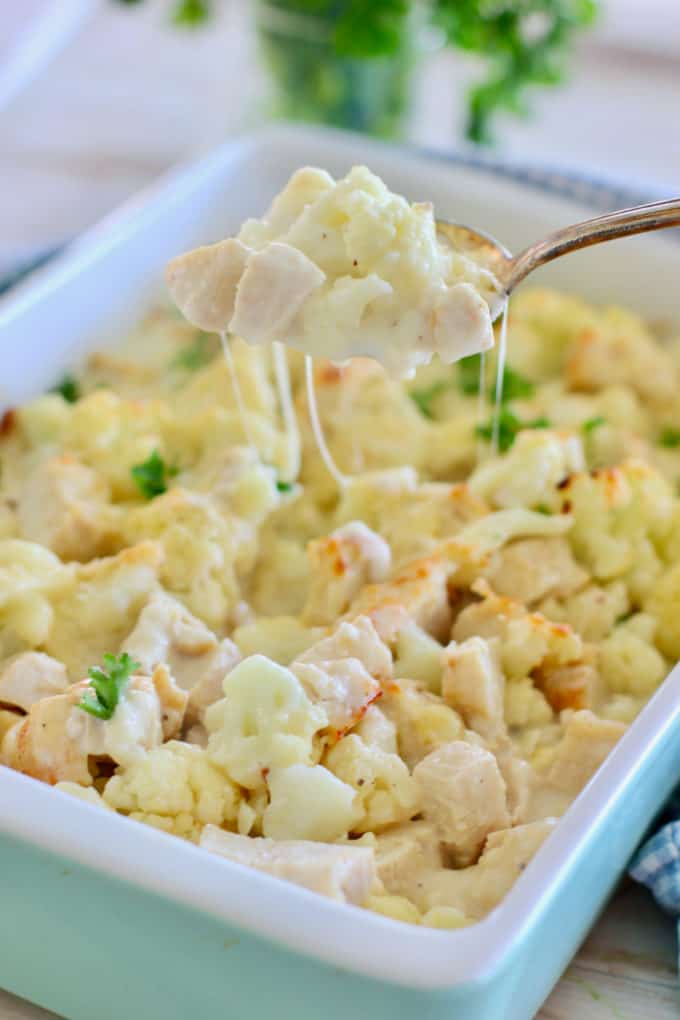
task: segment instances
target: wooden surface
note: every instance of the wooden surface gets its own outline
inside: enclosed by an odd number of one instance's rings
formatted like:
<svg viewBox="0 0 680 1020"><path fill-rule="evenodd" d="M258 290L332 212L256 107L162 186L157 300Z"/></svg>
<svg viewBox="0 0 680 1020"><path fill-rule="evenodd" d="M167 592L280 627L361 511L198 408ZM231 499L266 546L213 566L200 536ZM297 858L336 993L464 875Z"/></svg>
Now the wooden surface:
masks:
<svg viewBox="0 0 680 1020"><path fill-rule="evenodd" d="M46 0L0 1L0 270L40 249L75 235L172 163L257 121L264 113L265 83L255 67L247 4L225 0L210 31L182 34L167 27L168 3L152 0L140 8L123 9L106 0L58 0L82 26L40 73L14 75L10 90L3 75L25 26L51 8ZM572 166L677 193L680 176L680 135L674 129L680 102L680 36L680 4L675 0L608 0L621 18L606 20L596 40L583 48L570 84L559 92L536 99L534 120L502 128L502 149L514 158L556 166ZM680 1014L677 974L676 925L658 910L644 891L628 885L617 895L539 1015L542 1020L667 1020ZM429 59L420 82L410 138L429 147L448 148L460 142L456 134L463 116L463 88L478 69L474 61L445 53ZM51 1016L0 991L0 1020L35 1020ZM655 15L664 25L662 33L653 32Z"/></svg>

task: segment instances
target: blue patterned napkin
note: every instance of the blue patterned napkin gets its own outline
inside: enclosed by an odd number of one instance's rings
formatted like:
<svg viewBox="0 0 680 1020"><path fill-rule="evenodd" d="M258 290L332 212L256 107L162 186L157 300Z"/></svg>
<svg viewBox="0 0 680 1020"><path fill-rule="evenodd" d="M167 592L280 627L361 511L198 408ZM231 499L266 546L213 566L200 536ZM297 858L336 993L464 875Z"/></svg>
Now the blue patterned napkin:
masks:
<svg viewBox="0 0 680 1020"><path fill-rule="evenodd" d="M652 892L659 905L671 914L680 916L680 820L668 823L642 845L632 860L629 872L632 878L646 885Z"/></svg>

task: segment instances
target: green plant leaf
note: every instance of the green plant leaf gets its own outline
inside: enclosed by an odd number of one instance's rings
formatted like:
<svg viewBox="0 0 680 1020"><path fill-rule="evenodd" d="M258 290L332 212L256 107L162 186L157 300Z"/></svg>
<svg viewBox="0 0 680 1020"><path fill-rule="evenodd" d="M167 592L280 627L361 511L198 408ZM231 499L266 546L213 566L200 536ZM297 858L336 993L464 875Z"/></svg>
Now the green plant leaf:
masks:
<svg viewBox="0 0 680 1020"><path fill-rule="evenodd" d="M141 668L140 664L124 651L119 657L108 653L104 654L103 659L104 668L93 667L88 670L90 681L88 688L78 703L78 707L101 720L109 720L113 715L119 702L120 697L132 673Z"/></svg>

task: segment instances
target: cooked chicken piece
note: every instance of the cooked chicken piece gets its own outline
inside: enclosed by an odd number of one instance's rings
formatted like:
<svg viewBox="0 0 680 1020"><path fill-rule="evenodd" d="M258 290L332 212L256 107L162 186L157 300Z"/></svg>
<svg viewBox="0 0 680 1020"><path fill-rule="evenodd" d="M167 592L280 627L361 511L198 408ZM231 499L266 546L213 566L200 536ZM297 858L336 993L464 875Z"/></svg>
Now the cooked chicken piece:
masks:
<svg viewBox="0 0 680 1020"><path fill-rule="evenodd" d="M408 617L437 639L444 638L450 626L451 616L447 585L451 567L443 558L430 557L414 561L399 571L395 577L381 584L367 585L359 594L347 613L345 618L352 619L359 615L369 616L383 639L390 643L394 641Z"/></svg>
<svg viewBox="0 0 680 1020"><path fill-rule="evenodd" d="M338 845L307 841L281 841L237 835L207 824L201 835L200 844L204 849L244 866L251 867L302 886L312 891L336 900L357 905L363 904L376 881L374 849L366 846Z"/></svg>
<svg viewBox="0 0 680 1020"><path fill-rule="evenodd" d="M65 693L46 698L34 704L20 725L8 733L3 744L3 757L13 768L51 784L64 780L90 786L92 782L88 759L92 757L110 759L119 764L127 764L149 749L178 733L182 722L187 695L176 687L165 666L159 666L150 677L139 674L131 676L122 692L116 709L109 720L97 718L79 707L79 702L90 689L90 680L84 680L69 687Z"/></svg>
<svg viewBox="0 0 680 1020"><path fill-rule="evenodd" d="M558 666L548 664L536 669L533 676L536 687L542 691L552 708L558 712L564 709L594 709L602 702L603 686L594 656L586 650L583 660Z"/></svg>
<svg viewBox="0 0 680 1020"><path fill-rule="evenodd" d="M322 285L326 277L316 264L299 250L286 243L274 241L249 256L237 290L233 316L228 326L229 330L250 343L257 344L283 339L289 327L309 296Z"/></svg>
<svg viewBox="0 0 680 1020"><path fill-rule="evenodd" d="M610 752L627 729L624 723L601 719L588 710L574 712L567 724L564 736L557 746L555 756L546 778L556 788L576 796L595 774Z"/></svg>
<svg viewBox="0 0 680 1020"><path fill-rule="evenodd" d="M20 490L17 513L22 537L46 546L56 553L62 560L76 560L85 562L110 551L114 530L112 509L108 503L109 493L107 484L97 473L68 454L63 454L43 461L27 476Z"/></svg>
<svg viewBox="0 0 680 1020"><path fill-rule="evenodd" d="M491 569L484 571L483 575L498 595L511 597L519 602L530 605L550 595L560 598L566 597L585 586L588 581L588 573L575 562L568 541L561 537L548 538L531 538L514 542L499 551Z"/></svg>
<svg viewBox="0 0 680 1020"><path fill-rule="evenodd" d="M240 660L240 652L234 643L227 638L220 642L204 623L194 616L177 600L163 592L155 592L141 613L134 629L121 645L121 651L127 651L140 665L143 671L151 673L158 664L165 663L181 689L190 693L187 714L189 721L201 721L204 709L223 696L222 683L225 676Z"/></svg>
<svg viewBox="0 0 680 1020"><path fill-rule="evenodd" d="M339 740L355 725L361 720L370 705L382 695L381 684L369 674L362 662L354 657L316 663L295 662L291 664L291 669L301 683L311 701L321 706L327 714L333 740Z"/></svg>
<svg viewBox="0 0 680 1020"><path fill-rule="evenodd" d="M302 622L307 625L331 625L346 611L365 584L382 582L388 577L391 564L390 548L386 541L360 521L352 521L323 538L310 542L307 549L310 566L310 578L307 601L302 613Z"/></svg>
<svg viewBox="0 0 680 1020"><path fill-rule="evenodd" d="M18 654L7 660L2 666L0 673L0 703L15 706L28 712L33 704L44 698L64 692L69 685L68 675L62 663L42 653L36 652L25 652Z"/></svg>
<svg viewBox="0 0 680 1020"><path fill-rule="evenodd" d="M506 785L507 802L512 824L519 825L529 820L528 815L535 778L532 766L526 761L515 754L511 741L507 738L498 746L493 749L499 769Z"/></svg>
<svg viewBox="0 0 680 1020"><path fill-rule="evenodd" d="M460 714L468 727L481 735L485 740L493 743L499 741L506 733L504 714L504 680L498 661L497 640L488 641L478 637L470 637L461 644L451 643L445 651L445 663L442 681L442 695L447 703Z"/></svg>
<svg viewBox="0 0 680 1020"><path fill-rule="evenodd" d="M420 880L424 872L441 868L443 863L437 831L432 825L423 821L405 823L377 835L375 851L378 876L389 893L417 901Z"/></svg>
<svg viewBox="0 0 680 1020"><path fill-rule="evenodd" d="M424 819L435 826L441 840L456 866L462 867L476 860L489 834L510 825L505 784L495 758L489 751L462 741L454 741L437 748L417 765L413 774L419 788Z"/></svg>
<svg viewBox="0 0 680 1020"><path fill-rule="evenodd" d="M458 908L466 917L477 920L482 919L504 898L553 829L556 823L553 818L493 832L487 839L483 852L476 865L460 870L441 870L424 877L420 905L423 910L442 904Z"/></svg>
<svg viewBox="0 0 680 1020"><path fill-rule="evenodd" d="M389 686L392 676L392 659L389 649L380 638L370 618L363 616L355 616L351 622L343 621L338 624L330 635L315 643L295 659L293 665L300 663L320 664L343 659L358 659L370 675L382 685Z"/></svg>
<svg viewBox="0 0 680 1020"><path fill-rule="evenodd" d="M220 243L195 249L173 259L166 268L166 282L172 298L188 320L200 328L209 332L218 332L227 330L234 312L237 286L244 270L250 250L236 238L228 238Z"/></svg>

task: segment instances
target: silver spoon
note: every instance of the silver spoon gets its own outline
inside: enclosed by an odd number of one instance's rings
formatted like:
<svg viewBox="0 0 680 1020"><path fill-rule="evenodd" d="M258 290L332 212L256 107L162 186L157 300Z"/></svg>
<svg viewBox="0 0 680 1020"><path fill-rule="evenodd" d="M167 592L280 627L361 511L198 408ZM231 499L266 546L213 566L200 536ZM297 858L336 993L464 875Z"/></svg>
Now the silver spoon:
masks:
<svg viewBox="0 0 680 1020"><path fill-rule="evenodd" d="M565 254L585 247L631 235L680 225L680 197L615 211L566 227L531 245L515 256L488 234L446 221L437 221L438 234L455 250L467 255L494 275L506 297L529 274L537 268Z"/></svg>

